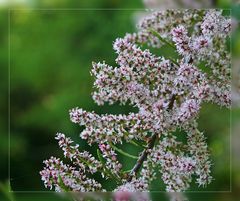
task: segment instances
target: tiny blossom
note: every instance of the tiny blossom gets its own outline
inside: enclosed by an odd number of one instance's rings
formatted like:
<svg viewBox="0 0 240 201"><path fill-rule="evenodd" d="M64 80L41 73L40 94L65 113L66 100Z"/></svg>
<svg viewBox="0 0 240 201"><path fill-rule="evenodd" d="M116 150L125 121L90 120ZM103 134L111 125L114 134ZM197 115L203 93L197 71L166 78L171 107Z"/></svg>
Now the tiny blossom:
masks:
<svg viewBox="0 0 240 201"><path fill-rule="evenodd" d="M115 193L115 200L133 199L131 192L150 191L152 180L160 179L157 173L159 172L168 192L181 192L187 190L193 180L200 186L205 186L211 182L211 162L206 141L204 134L197 129L197 120L204 103L209 102L230 108L231 103L230 86L230 54L228 50L226 41L231 28L231 22L229 18L222 15L220 10L213 9L207 10L185 10L174 10L156 11L142 19L138 25L136 33L127 33L124 37L116 39L113 43L113 48L116 54L116 66L112 66L102 62L93 62L91 73L94 79L92 98L98 105L119 103L123 105L128 104L134 107L137 111L126 114L98 114L93 111L89 112L77 107L69 110L70 121L84 127L80 134L80 138L87 141L88 145L96 147L98 159L87 151L80 151L78 144L74 145L72 140L61 133L57 134L56 139L66 158L70 160L73 166L63 164L60 160L53 157L46 161L44 169L40 173L45 187L59 191L84 191L101 190L105 191L99 183L93 179L87 178L99 172L103 179L112 179L116 181L116 185L111 188ZM135 156L118 148L118 144L124 145L130 143L142 148L142 152ZM149 50L167 45L172 51L174 58L155 55ZM126 172L118 157L120 154L137 160L132 169ZM178 129L182 130L187 138L187 142L177 141ZM145 43L150 48L146 49Z"/></svg>

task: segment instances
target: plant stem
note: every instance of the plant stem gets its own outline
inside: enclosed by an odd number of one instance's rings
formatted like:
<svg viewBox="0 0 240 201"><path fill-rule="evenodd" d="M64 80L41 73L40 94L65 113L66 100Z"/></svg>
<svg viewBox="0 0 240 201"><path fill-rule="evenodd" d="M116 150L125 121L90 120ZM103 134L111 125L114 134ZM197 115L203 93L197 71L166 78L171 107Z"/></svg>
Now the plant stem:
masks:
<svg viewBox="0 0 240 201"><path fill-rule="evenodd" d="M135 173L137 173L140 169L142 164L146 158L149 152L149 150L151 150L154 146L155 142L157 138L157 134L154 134L151 138L146 149L143 151L141 155L137 161L137 162L133 168L130 172L128 176L128 179L126 180L131 181Z"/></svg>
<svg viewBox="0 0 240 201"><path fill-rule="evenodd" d="M144 149L136 163L128 175L127 180L129 183L132 179L140 169L143 163L146 159L152 148L153 148L158 137L157 133L154 133L150 139L148 143L147 148ZM176 98L176 96L177 95L173 94L169 104L167 110L169 110L173 108L174 102Z"/></svg>

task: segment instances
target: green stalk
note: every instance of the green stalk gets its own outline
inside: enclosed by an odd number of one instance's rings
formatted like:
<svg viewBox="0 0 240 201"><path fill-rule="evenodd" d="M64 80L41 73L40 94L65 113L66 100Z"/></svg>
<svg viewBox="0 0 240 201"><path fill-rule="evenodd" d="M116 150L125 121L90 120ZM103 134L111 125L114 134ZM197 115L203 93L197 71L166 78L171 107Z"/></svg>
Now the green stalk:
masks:
<svg viewBox="0 0 240 201"><path fill-rule="evenodd" d="M129 142L134 145L138 147L146 148L146 146L139 144L139 143L132 140L129 141Z"/></svg>
<svg viewBox="0 0 240 201"><path fill-rule="evenodd" d="M172 48L174 48L175 50L175 48L174 44L173 44L165 39L163 38L162 37L156 30L150 29L150 32L155 36L161 41Z"/></svg>
<svg viewBox="0 0 240 201"><path fill-rule="evenodd" d="M117 148L116 146L111 143L110 144L110 145L113 149L117 151L123 155L129 157L129 158L138 159L138 157L133 155L129 154L121 149Z"/></svg>

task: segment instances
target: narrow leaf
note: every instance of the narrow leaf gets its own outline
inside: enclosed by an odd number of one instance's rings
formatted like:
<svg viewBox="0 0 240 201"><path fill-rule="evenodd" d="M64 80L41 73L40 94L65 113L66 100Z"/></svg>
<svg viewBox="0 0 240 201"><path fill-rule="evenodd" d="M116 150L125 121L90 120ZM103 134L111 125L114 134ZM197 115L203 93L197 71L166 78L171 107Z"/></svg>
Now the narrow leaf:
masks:
<svg viewBox="0 0 240 201"><path fill-rule="evenodd" d="M175 49L175 48L174 44L173 44L165 39L156 31L152 29L149 31L154 35L161 41L167 45L168 45L173 48Z"/></svg>
<svg viewBox="0 0 240 201"><path fill-rule="evenodd" d="M129 141L129 142L134 145L138 147L147 148L143 145L142 145L139 143L132 140Z"/></svg>
<svg viewBox="0 0 240 201"><path fill-rule="evenodd" d="M137 159L138 159L138 157L133 155L129 154L121 149L119 148L118 148L112 144L110 144L113 149L117 151L123 155L124 155L130 158Z"/></svg>

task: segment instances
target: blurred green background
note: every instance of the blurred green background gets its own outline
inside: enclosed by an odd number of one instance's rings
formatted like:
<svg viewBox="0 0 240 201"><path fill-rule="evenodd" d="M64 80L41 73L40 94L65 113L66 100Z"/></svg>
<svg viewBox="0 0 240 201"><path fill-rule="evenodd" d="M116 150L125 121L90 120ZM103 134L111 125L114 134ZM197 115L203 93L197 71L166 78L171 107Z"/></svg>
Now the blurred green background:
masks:
<svg viewBox="0 0 240 201"><path fill-rule="evenodd" d="M0 105L1 112L0 119L0 181L4 182L9 179L13 191L46 191L39 176L39 172L43 166L42 161L48 158L52 155L63 158L62 153L54 139L56 132L62 132L73 138L75 142L80 144L81 149L86 148L86 144L80 140L79 135L81 128L69 121L68 109L78 106L90 111L94 110L98 113L127 113L134 108L118 105L98 107L91 98L93 80L89 73L92 61L105 61L113 66L116 55L112 49L112 43L115 38L124 36L126 32L133 32L135 28L135 18L144 10L144 4L140 1L118 0L95 0L81 1L73 0L69 1L65 0L39 1L30 0L0 1L0 22L1 28L0 37L1 43L0 52L1 76L0 80L1 84ZM206 104L203 109L199 120L200 128L207 136L213 162L213 175L215 179L211 185L204 189L198 189L194 184L191 190L212 191L228 191L232 189L233 193L189 193L190 200L236 200L240 189L240 177L238 173L240 166L238 158L240 151L240 145L238 136L240 120L240 107L234 107L231 113L231 120L229 110ZM15 200L62 200L57 195L46 193L15 193ZM232 14L240 20L240 6L232 6L228 1L218 1L217 7L233 8ZM236 58L240 53L240 34L239 29L233 37L232 43L233 47L233 54ZM8 174L8 103L10 103L10 151L11 155L10 162L10 178ZM230 147L233 152L232 182L230 180ZM44 8L82 8L82 10L44 10ZM130 168L134 162L122 157L121 160L128 164L126 169ZM8 79L8 49L10 53L10 80ZM152 199L157 200L165 195L154 193ZM8 47L8 24L10 18L10 44ZM6 196L0 193L0 200L7 200ZM8 97L8 85L10 81L10 101ZM134 153L138 151L130 147L125 147ZM234 143L231 147L230 131ZM105 10L99 10L90 8L105 8ZM43 8L43 10L32 10L35 8ZM112 8L124 8L119 10L112 10ZM8 8L15 9L8 12Z"/></svg>

